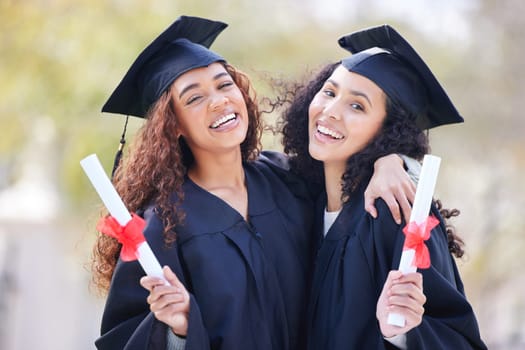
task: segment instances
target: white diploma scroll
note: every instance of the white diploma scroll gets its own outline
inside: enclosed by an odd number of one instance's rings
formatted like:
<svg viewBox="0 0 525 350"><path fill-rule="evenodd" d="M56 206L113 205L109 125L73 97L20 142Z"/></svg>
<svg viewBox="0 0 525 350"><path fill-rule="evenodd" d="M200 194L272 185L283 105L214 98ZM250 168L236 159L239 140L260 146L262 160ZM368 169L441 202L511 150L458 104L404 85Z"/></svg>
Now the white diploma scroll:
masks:
<svg viewBox="0 0 525 350"><path fill-rule="evenodd" d="M416 224L420 224L428 218L433 195L440 166L441 158L433 155L425 155L421 171L410 218L410 222L415 222ZM404 249L402 253L399 266L399 270L404 274L415 272L417 268L414 263L415 249ZM405 327L405 318L401 314L391 313L388 317L387 324L394 325L401 327Z"/></svg>
<svg viewBox="0 0 525 350"><path fill-rule="evenodd" d="M81 160L80 163L82 167L110 214L121 226L125 226L132 218L130 214L104 170L95 153ZM148 276L152 276L161 278L165 280L163 273L162 268L146 240L145 241L138 246L138 261Z"/></svg>

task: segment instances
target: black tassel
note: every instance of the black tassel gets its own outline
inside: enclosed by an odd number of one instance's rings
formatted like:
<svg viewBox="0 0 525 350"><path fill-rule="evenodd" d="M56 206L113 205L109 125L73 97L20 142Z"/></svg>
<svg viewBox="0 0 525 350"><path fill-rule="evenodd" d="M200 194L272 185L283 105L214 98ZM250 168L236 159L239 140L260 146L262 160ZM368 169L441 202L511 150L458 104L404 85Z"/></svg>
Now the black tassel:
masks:
<svg viewBox="0 0 525 350"><path fill-rule="evenodd" d="M111 177L113 180L114 175L120 164L120 162L125 144L126 143L125 136L128 122L129 116L126 116L126 119L123 132L120 140L118 149L115 156L112 172Z"/></svg>

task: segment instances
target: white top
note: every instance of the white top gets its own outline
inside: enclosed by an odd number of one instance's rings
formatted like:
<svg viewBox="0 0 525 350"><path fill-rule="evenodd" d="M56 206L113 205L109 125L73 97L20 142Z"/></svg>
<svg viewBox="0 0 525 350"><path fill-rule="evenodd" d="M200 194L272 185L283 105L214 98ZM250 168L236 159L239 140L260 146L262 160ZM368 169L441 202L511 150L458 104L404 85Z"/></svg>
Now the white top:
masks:
<svg viewBox="0 0 525 350"><path fill-rule="evenodd" d="M324 213L324 217L323 230L324 237L327 233L330 228L335 221L341 210L330 212L329 213L325 207Z"/></svg>

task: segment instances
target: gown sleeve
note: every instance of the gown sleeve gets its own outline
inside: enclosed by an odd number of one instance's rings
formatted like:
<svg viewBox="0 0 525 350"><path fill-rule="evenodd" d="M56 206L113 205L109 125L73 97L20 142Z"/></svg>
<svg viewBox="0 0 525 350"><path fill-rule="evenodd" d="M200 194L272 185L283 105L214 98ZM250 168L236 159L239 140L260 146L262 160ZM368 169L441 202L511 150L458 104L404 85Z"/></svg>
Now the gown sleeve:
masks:
<svg viewBox="0 0 525 350"><path fill-rule="evenodd" d="M421 324L407 333L407 343L408 349L419 349L423 350L436 349L487 349L481 338L476 318L473 310L465 295L462 281L455 262L448 249L448 242L446 234L446 230L443 219L436 208L432 205L432 214L440 220L440 224L432 230L430 239L425 242L429 250L431 259L431 267L427 269L419 269L418 272L422 273L424 293L427 299L424 306L425 310ZM394 239L385 236L393 236L384 231L378 234L376 239L383 242L378 247L392 251L383 251L383 256L388 258L393 252L392 269L397 269L399 262L404 235L400 230ZM384 213L377 216L389 219L388 210L383 201L379 205Z"/></svg>
<svg viewBox="0 0 525 350"><path fill-rule="evenodd" d="M412 181L416 184L418 183L422 165L421 164L420 162L415 159L402 154L398 154L401 159L403 160L404 166L408 174Z"/></svg>
<svg viewBox="0 0 525 350"><path fill-rule="evenodd" d="M101 328L101 335L95 342L97 349L156 350L166 350L166 339L167 325L157 320L149 309L149 305L146 300L148 293L139 283L140 278L145 274L137 261L125 262L119 260L115 270L103 313ZM169 249L165 249L162 235L163 229L161 221L151 208L144 212L144 218L146 222L144 233L147 240L162 266L167 265L172 269L182 283L186 286L180 263L176 242ZM210 348L207 333L200 312L199 307L193 295L190 294L190 307L186 345L186 350L206 350Z"/></svg>

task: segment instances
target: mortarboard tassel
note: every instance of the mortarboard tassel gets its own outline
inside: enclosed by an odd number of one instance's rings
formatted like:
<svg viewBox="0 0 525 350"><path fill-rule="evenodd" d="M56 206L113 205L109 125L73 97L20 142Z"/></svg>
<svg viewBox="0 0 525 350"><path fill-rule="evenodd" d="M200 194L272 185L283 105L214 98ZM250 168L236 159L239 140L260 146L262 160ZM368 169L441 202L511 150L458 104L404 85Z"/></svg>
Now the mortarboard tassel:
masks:
<svg viewBox="0 0 525 350"><path fill-rule="evenodd" d="M120 162L122 155L125 143L126 143L125 138L126 131L129 117L127 114L124 127L119 144L119 146L115 156L114 163L111 175L111 179L113 179L115 173L120 164Z"/></svg>

